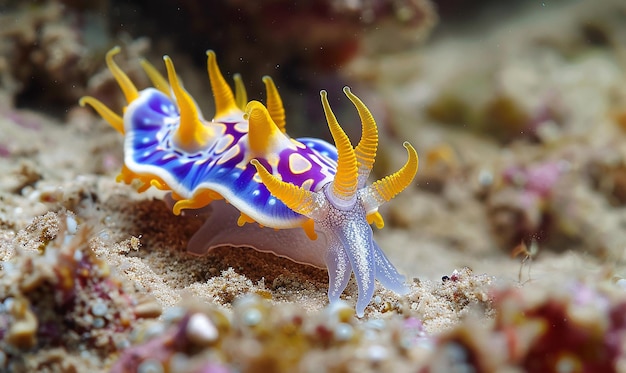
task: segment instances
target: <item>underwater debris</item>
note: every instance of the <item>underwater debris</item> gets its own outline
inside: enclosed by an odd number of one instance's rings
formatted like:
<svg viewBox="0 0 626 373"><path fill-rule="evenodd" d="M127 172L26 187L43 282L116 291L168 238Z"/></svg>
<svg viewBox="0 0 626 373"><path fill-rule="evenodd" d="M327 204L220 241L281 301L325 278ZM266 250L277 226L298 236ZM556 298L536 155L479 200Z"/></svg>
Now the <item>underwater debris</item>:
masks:
<svg viewBox="0 0 626 373"><path fill-rule="evenodd" d="M489 215L495 236L504 247L511 247L522 241L540 240L545 239L549 231L550 217L555 214L552 200L555 188L561 185L562 176L568 171L567 161L545 161L523 166L516 165L505 168L502 172L499 182L488 195L487 204Z"/></svg>
<svg viewBox="0 0 626 373"><path fill-rule="evenodd" d="M0 15L0 22L3 26L0 32L0 62L6 69L0 76L0 87L4 87L18 106L25 104L30 105L38 104L52 108L53 104L68 104L74 102L83 94L87 77L91 74L90 69L95 66L92 62L90 54L85 52L87 43L83 36L90 31L96 34L107 34L98 28L101 24L95 21L81 23L81 13L75 8L56 1L44 1L33 3L16 2L7 11ZM83 10L83 15L87 16L87 12Z"/></svg>
<svg viewBox="0 0 626 373"><path fill-rule="evenodd" d="M190 302L180 307L173 307L164 313L162 320L146 324L134 333L134 346L124 351L112 368L111 373L141 372L149 366L161 371L212 372L227 372L234 371L247 372L340 371L410 371L412 366L425 357L433 346L433 339L425 331L422 323L414 317L404 317L396 314L386 319L379 319L362 322L354 317L355 309L343 301L339 301L314 314L307 314L297 305L275 305L257 295L249 294L239 298L234 302L232 315L212 305Z"/></svg>
<svg viewBox="0 0 626 373"><path fill-rule="evenodd" d="M480 323L472 317L438 338L435 351L421 373L460 371L487 372L617 372L622 368L626 337L626 293L618 286L604 282L588 283L573 279L560 287L540 286L531 286L520 289L511 287L493 291L494 307L497 315L493 323Z"/></svg>
<svg viewBox="0 0 626 373"><path fill-rule="evenodd" d="M42 361L51 351L60 346L64 346L68 355L92 355L101 359L101 364L106 362L107 356L128 346L127 336L136 320L142 317L156 317L161 313L148 305L153 303L148 296L138 300L128 291L123 282L102 259L98 259L88 243L93 233L89 227L78 228L76 217L70 212L56 214L50 212L44 217L35 220L15 241L14 255L10 260L2 263L2 275L0 279L0 345L4 358L0 371L40 371L38 367L48 364L48 369L62 369L59 361ZM25 233L34 236L29 240L23 238Z"/></svg>

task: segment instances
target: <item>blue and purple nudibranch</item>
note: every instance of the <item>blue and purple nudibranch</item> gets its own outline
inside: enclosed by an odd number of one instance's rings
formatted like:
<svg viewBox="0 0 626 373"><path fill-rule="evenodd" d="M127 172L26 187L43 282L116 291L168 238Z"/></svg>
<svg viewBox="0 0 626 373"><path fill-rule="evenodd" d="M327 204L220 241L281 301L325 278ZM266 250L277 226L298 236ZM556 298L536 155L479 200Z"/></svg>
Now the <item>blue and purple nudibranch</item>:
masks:
<svg viewBox="0 0 626 373"><path fill-rule="evenodd" d="M112 59L121 49L117 46L107 53L106 63L122 90L128 103L120 116L93 97L82 97L80 105L89 104L124 137L124 165L117 180L128 184L139 179L139 193L152 186L171 192L172 210L177 216L183 209L198 209L210 205L213 211L204 226L192 237L188 245L189 252L201 255L216 247L228 245L249 247L288 258L296 262L328 269L330 303L338 300L353 272L358 286L357 315L362 316L373 295L375 279L392 291L403 294L408 291L405 281L374 240L370 223L382 228L384 224L377 207L402 191L412 182L418 167L418 157L414 148L405 141L409 159L399 171L369 185L367 181L375 160L378 144L378 131L374 118L363 102L346 87L343 91L357 109L362 123L362 137L357 146L353 146L332 112L325 91L321 91L321 101L328 125L336 146L315 138L290 138L285 131L285 116L281 98L271 78L263 77L267 94L265 105L258 101L248 101L241 78L235 74L235 94L222 76L214 52L208 51L208 72L215 102L216 113L212 120L205 120L191 95L183 88L169 56L164 56L167 79L145 60L141 63L154 86L139 91Z"/></svg>

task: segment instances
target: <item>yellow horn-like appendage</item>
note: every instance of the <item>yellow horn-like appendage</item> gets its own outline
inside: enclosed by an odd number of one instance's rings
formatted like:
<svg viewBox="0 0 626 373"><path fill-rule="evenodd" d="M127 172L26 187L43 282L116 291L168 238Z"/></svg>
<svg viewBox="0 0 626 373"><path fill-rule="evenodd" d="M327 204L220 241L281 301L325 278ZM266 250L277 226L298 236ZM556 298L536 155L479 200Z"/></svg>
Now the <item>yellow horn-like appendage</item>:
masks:
<svg viewBox="0 0 626 373"><path fill-rule="evenodd" d="M256 155L263 155L267 153L269 149L271 141L276 135L282 135L279 129L273 121L266 107L261 102L253 100L248 103L245 110L244 119L249 122L248 142L252 153Z"/></svg>
<svg viewBox="0 0 626 373"><path fill-rule="evenodd" d="M123 71L115 62L113 58L116 54L120 53L121 49L119 46L115 46L115 47L108 51L106 55L105 59L107 66L113 75L116 81L119 85L122 90L128 104L129 103L138 98L139 94L137 89L134 85L130 79Z"/></svg>
<svg viewBox="0 0 626 373"><path fill-rule="evenodd" d="M93 97L89 96L84 96L79 101L79 105L84 107L86 104L89 105L104 119L115 129L120 133L124 134L124 126L122 117L114 112L100 101Z"/></svg>
<svg viewBox="0 0 626 373"><path fill-rule="evenodd" d="M241 74L233 74L233 79L235 83L235 98L236 106L243 111L247 104L248 100L247 93Z"/></svg>
<svg viewBox="0 0 626 373"><path fill-rule="evenodd" d="M360 181L364 184L374 164L376 156L378 144L378 133L377 126L372 114L363 102L355 95L351 91L349 87L344 87L343 91L352 102L356 108L361 119L362 129L361 139L355 149L355 153L359 168L359 174L365 179Z"/></svg>
<svg viewBox="0 0 626 373"><path fill-rule="evenodd" d="M418 169L418 156L416 151L408 142L404 142L403 145L407 150L409 158L403 167L399 171L380 180L372 184L369 188L376 193L378 198L386 201L390 200L406 188L412 181Z"/></svg>
<svg viewBox="0 0 626 373"><path fill-rule="evenodd" d="M256 159L252 159L251 163L256 169L261 180L270 193L284 203L287 207L296 212L303 215L308 216L312 213L316 206L315 202L314 193L293 184L281 181L267 171L263 165Z"/></svg>
<svg viewBox="0 0 626 373"><path fill-rule="evenodd" d="M337 171L334 179L332 183L333 190L333 194L339 198L348 200L354 196L357 190L358 176L357 162L355 152L348 137L338 123L336 118L329 105L326 91L322 90L320 93L327 122L336 146L338 154Z"/></svg>
<svg viewBox="0 0 626 373"><path fill-rule="evenodd" d="M216 113L215 112L215 117L219 117L224 116L230 112L237 109L237 105L232 90L224 78L219 68L214 51L210 50L207 53L207 66L210 82L214 97Z"/></svg>
<svg viewBox="0 0 626 373"><path fill-rule="evenodd" d="M149 61L145 59L141 59L140 63L142 67L148 76L152 83L154 87L169 97L171 93L170 91L170 87L167 80Z"/></svg>
<svg viewBox="0 0 626 373"><path fill-rule="evenodd" d="M169 82L177 102L180 114L180 123L174 135L174 140L177 146L190 153L194 152L206 146L208 140L211 136L210 131L205 127L200 118L198 109L192 97L184 89L179 81L172 61L168 56L164 56Z"/></svg>
<svg viewBox="0 0 626 373"><path fill-rule="evenodd" d="M275 123L282 133L286 133L285 111L284 109L282 100L274 83L272 78L268 76L264 76L262 80L263 80L266 88L267 106L269 113Z"/></svg>

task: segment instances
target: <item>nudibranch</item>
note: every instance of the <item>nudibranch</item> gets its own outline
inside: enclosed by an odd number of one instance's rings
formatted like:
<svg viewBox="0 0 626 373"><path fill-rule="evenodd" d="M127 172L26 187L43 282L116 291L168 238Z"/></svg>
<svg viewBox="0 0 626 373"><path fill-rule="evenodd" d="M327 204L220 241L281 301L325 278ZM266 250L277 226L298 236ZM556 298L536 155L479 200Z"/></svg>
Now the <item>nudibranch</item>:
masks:
<svg viewBox="0 0 626 373"><path fill-rule="evenodd" d="M155 87L138 90L112 58L121 50L116 46L106 54L106 63L123 92L128 103L122 117L93 97L83 97L79 104L92 106L111 126L124 135L124 164L117 181L138 184L138 191L143 192L151 186L170 192L173 213L178 215L184 209L199 209L209 205L213 211L204 226L189 240L188 251L201 255L218 246L230 245L250 247L328 270L330 303L338 300L354 272L358 288L357 315L362 316L373 295L375 279L392 291L402 294L408 292L404 280L373 239L371 223L381 229L384 224L377 208L405 189L413 179L418 169L418 157L414 148L405 141L408 159L400 171L368 185L367 181L375 160L378 144L378 131L374 118L363 102L346 87L343 92L355 106L362 123L361 141L354 148L330 108L325 90L321 92L322 105L335 146L315 138L291 138L285 132L285 114L280 96L271 78L262 78L266 88L266 103L249 101L240 76L236 74L234 94L219 69L214 52L208 51L208 73L214 97L216 114L212 120L206 120L192 97L183 87L170 58L164 55L167 79L146 61L140 62Z"/></svg>

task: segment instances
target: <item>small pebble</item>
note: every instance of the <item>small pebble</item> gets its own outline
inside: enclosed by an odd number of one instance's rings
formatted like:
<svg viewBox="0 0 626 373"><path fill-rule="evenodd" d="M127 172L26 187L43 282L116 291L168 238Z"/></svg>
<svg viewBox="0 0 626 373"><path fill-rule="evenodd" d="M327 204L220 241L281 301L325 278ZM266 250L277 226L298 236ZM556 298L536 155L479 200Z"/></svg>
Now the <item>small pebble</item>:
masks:
<svg viewBox="0 0 626 373"><path fill-rule="evenodd" d="M95 316L100 317L105 316L108 310L108 306L105 303L100 300L93 304L93 305L91 309L91 313Z"/></svg>
<svg viewBox="0 0 626 373"><path fill-rule="evenodd" d="M151 299L147 299L142 301L142 302L135 306L134 311L136 317L141 318L155 318L160 316L162 312L162 308L160 304L155 300ZM171 311L168 315L163 317L165 320L180 319L184 313L185 310L180 309L183 313L178 315L177 311Z"/></svg>
<svg viewBox="0 0 626 373"><path fill-rule="evenodd" d="M169 307L171 308L167 308L163 314L163 320L169 323L177 322L185 316L186 310L182 307ZM136 306L139 307L140 305Z"/></svg>
<svg viewBox="0 0 626 373"><path fill-rule="evenodd" d="M72 235L76 233L77 231L78 224L74 216L68 215L67 214L66 220L67 232Z"/></svg>
<svg viewBox="0 0 626 373"><path fill-rule="evenodd" d="M243 322L248 326L254 326L259 324L262 319L262 314L260 310L253 308L251 308L244 313Z"/></svg>
<svg viewBox="0 0 626 373"><path fill-rule="evenodd" d="M80 250L76 250L74 253L73 257L74 261L78 262L82 260L84 256L82 251Z"/></svg>
<svg viewBox="0 0 626 373"><path fill-rule="evenodd" d="M92 323L93 327L98 329L100 328L103 328L105 325L105 321L103 318L99 317L96 318L95 317Z"/></svg>
<svg viewBox="0 0 626 373"><path fill-rule="evenodd" d="M353 318L355 313L355 309L346 302L342 300L337 301L333 302L327 306L325 310L329 316L336 319L341 322L346 322Z"/></svg>
<svg viewBox="0 0 626 373"><path fill-rule="evenodd" d="M490 186L493 184L494 177L491 171L485 169L481 169L479 172L478 177L478 181L480 185L485 187Z"/></svg>
<svg viewBox="0 0 626 373"><path fill-rule="evenodd" d="M341 341L345 341L349 340L353 337L354 333L354 329L350 324L344 323L338 323L340 324L336 326L334 333L337 340Z"/></svg>
<svg viewBox="0 0 626 373"><path fill-rule="evenodd" d="M161 363L157 360L147 360L143 362L137 367L137 373L163 373L164 369Z"/></svg>
<svg viewBox="0 0 626 373"><path fill-rule="evenodd" d="M185 330L188 338L193 342L200 345L206 345L218 340L219 333L212 321L205 315L200 313L196 313L190 317Z"/></svg>
<svg viewBox="0 0 626 373"><path fill-rule="evenodd" d="M371 360L377 362L379 362L387 358L389 354L387 349L383 346L379 345L373 345L369 347L368 351L368 355Z"/></svg>

